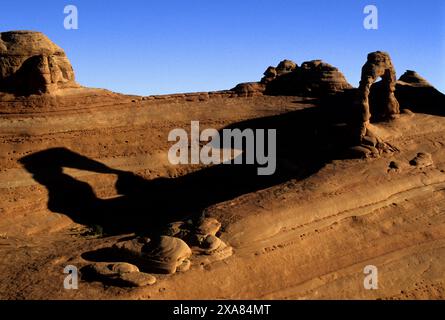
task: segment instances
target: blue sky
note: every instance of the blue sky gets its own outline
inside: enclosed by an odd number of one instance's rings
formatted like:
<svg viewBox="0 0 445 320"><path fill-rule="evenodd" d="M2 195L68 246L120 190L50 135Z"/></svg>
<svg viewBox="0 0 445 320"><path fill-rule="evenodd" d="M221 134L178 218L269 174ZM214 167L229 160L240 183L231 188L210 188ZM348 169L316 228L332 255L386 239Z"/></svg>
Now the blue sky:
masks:
<svg viewBox="0 0 445 320"><path fill-rule="evenodd" d="M143 95L228 89L240 82L259 80L267 66L277 64L281 59L289 58L300 64L305 60L322 59L338 67L345 75L350 83L357 86L367 53L378 50L388 51L391 55L399 77L406 69L416 70L440 90L445 93L445 1L441 0L375 0L339 0L335 1L283 0L225 0L214 1L206 0L172 1L131 0L121 1L89 0L72 1L56 0L26 1L3 1L0 13L0 31L27 29L42 31L65 50L74 67L78 82L86 86L106 88L118 92L139 94ZM79 12L79 30L65 30L63 26L64 15L63 8L70 4L77 5ZM376 5L379 11L379 30L367 30L363 27L364 7L369 4Z"/></svg>

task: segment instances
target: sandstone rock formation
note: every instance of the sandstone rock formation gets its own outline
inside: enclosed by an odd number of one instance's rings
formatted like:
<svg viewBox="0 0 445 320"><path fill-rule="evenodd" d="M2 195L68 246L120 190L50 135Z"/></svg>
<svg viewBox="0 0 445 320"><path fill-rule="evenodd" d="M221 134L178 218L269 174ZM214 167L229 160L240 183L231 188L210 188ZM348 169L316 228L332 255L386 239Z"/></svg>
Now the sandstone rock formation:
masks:
<svg viewBox="0 0 445 320"><path fill-rule="evenodd" d="M101 281L115 285L122 286L138 287L150 285L156 283L156 278L152 275L146 273L140 272L137 266L123 262L112 263L102 262L97 262L89 265L82 269L83 278L89 280L96 280Z"/></svg>
<svg viewBox="0 0 445 320"><path fill-rule="evenodd" d="M225 259L229 257L233 254L233 249L218 237L216 236L220 230L221 224L217 219L209 217L202 217L197 223L194 232L195 237L194 242L198 245L197 252L204 254L211 257L206 258L208 264L213 261L217 261Z"/></svg>
<svg viewBox="0 0 445 320"><path fill-rule="evenodd" d="M19 95L24 95L48 93L52 93L60 89L72 87L79 87L76 83L73 69L63 50L40 32L26 31L12 31L0 33L0 92L7 92Z"/></svg>
<svg viewBox="0 0 445 320"><path fill-rule="evenodd" d="M368 54L367 61L363 67L360 84L358 90L358 108L360 109L359 130L361 139L366 136L368 127L371 117L369 97L373 83L380 77L382 78L381 84L382 86L381 94L383 98L382 103L382 112L381 116L385 118L390 118L400 113L399 104L394 94L396 87L396 73L389 54L385 52L378 51Z"/></svg>
<svg viewBox="0 0 445 320"><path fill-rule="evenodd" d="M178 238L169 236L162 236L154 240L138 238L131 240L119 242L114 245L113 249L116 255L133 262L144 269L152 272L156 272L170 274L175 273L180 266L190 257L192 253L188 245L182 240ZM187 260L185 263L188 264Z"/></svg>
<svg viewBox="0 0 445 320"><path fill-rule="evenodd" d="M180 267L184 263L188 264L190 262L184 261L191 257L192 252L188 245L181 239L175 237L161 236L160 238L150 242L147 246L143 248L143 254L145 259L150 263L151 267L156 269L160 272L171 274L177 272L177 267Z"/></svg>
<svg viewBox="0 0 445 320"><path fill-rule="evenodd" d="M121 241L114 244L112 248L116 255L123 258L129 258L130 260L137 261L140 259L143 259L142 253L143 247L151 240L147 240L139 238L136 238L131 240Z"/></svg>
<svg viewBox="0 0 445 320"><path fill-rule="evenodd" d="M422 168L434 165L434 162L430 153L420 152L416 155L417 156L410 161L410 165Z"/></svg>
<svg viewBox="0 0 445 320"><path fill-rule="evenodd" d="M250 96L254 96L263 94L266 89L266 87L263 83L257 82L250 82L246 83L241 83L232 89L238 96L246 97Z"/></svg>
<svg viewBox="0 0 445 320"><path fill-rule="evenodd" d="M408 70L399 78L398 83L404 83L409 84L413 86L424 87L432 87L432 86L427 80L422 77L416 72L411 70Z"/></svg>
<svg viewBox="0 0 445 320"><path fill-rule="evenodd" d="M215 236L221 228L221 224L217 219L213 218L208 218L204 217L199 220L197 225L196 228L196 233L199 235L210 235Z"/></svg>
<svg viewBox="0 0 445 320"><path fill-rule="evenodd" d="M106 248L106 255L113 261L125 261L131 263L145 271L157 273L172 274L176 272L184 272L190 269L192 253L194 254L193 259L197 259L202 264L206 264L225 259L233 254L233 249L217 236L222 224L218 220L208 217L203 217L194 223L192 220L184 221L180 221L169 223L163 231L165 235L157 236L152 239L139 236L129 240L125 240L117 242L110 248ZM93 278L101 277L116 278L116 266L109 264L100 263L90 265L87 269L89 274L93 273ZM145 283L149 279L145 276L131 274L125 276L125 280L119 275L119 280L124 280L128 283L137 283L137 281ZM127 267L128 263L117 266L121 271L122 267ZM127 272L136 272L130 268Z"/></svg>
<svg viewBox="0 0 445 320"><path fill-rule="evenodd" d="M194 223L190 221L185 222L181 221L170 223L164 233L171 236L178 237L184 240L187 244L191 246L193 253L198 254L198 257L193 258L200 260L199 255L204 255L206 257L202 259L201 263L207 264L216 261L222 260L230 257L233 253L233 248L227 244L217 236L221 228L221 224L217 219L204 216ZM183 269L184 264L179 268Z"/></svg>
<svg viewBox="0 0 445 320"><path fill-rule="evenodd" d="M400 107L400 110L405 113L409 110L415 112L443 115L445 111L443 107L445 104L445 95L440 92L435 88L426 80L416 72L411 70L408 70L402 75L396 83L394 93ZM369 97L369 103L371 115L371 121L380 120L387 114L386 109L388 91L387 93L386 85L383 80L373 84Z"/></svg>
<svg viewBox="0 0 445 320"><path fill-rule="evenodd" d="M168 236L177 237L181 239L187 239L190 237L191 231L190 231L192 223L190 222L179 221L175 222L169 223L163 233Z"/></svg>
<svg viewBox="0 0 445 320"><path fill-rule="evenodd" d="M249 95L261 94L274 95L296 95L319 96L334 94L352 88L352 87L346 80L343 74L336 68L331 65L320 60L316 60L305 62L300 67L294 62L290 60L283 60L275 67L270 66L266 70L263 77L260 82L243 83L238 85L232 90L238 93Z"/></svg>
<svg viewBox="0 0 445 320"><path fill-rule="evenodd" d="M444 105L445 107L445 95L435 88L415 71L408 70L401 76L397 82L395 95L402 109L408 109L415 112L423 113L423 112L440 115L445 115Z"/></svg>
<svg viewBox="0 0 445 320"><path fill-rule="evenodd" d="M347 89L351 89L352 87L346 80L343 74L335 67L320 60L315 60L303 63L300 69L301 85L304 92L316 94L335 93L343 91Z"/></svg>
<svg viewBox="0 0 445 320"><path fill-rule="evenodd" d="M290 60L284 59L286 60L281 61L276 68L277 74L279 75L290 72L294 71L298 66L296 63Z"/></svg>
<svg viewBox="0 0 445 320"><path fill-rule="evenodd" d="M277 77L278 73L276 68L272 66L269 66L263 74L265 76L261 79L261 83L267 84L268 83L273 80Z"/></svg>

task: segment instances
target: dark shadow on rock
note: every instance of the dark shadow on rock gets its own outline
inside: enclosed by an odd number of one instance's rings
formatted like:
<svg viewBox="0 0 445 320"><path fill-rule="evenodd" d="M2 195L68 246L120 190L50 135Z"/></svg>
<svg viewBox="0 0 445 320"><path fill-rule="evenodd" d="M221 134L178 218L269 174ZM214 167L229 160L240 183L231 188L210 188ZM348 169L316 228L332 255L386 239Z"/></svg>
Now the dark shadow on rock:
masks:
<svg viewBox="0 0 445 320"><path fill-rule="evenodd" d="M108 248L103 248L91 251L86 252L82 254L81 255L82 258L88 261L97 262L121 262L122 260L122 256L117 255L115 250L114 250L110 247L111 248L106 247Z"/></svg>
<svg viewBox="0 0 445 320"><path fill-rule="evenodd" d="M29 96L33 94L40 94L46 92L46 83L40 70L39 69L43 56L39 55L37 56L33 56L24 61L20 68L14 74L9 76L5 78L0 81L0 91L14 94L20 96Z"/></svg>
<svg viewBox="0 0 445 320"><path fill-rule="evenodd" d="M420 86L405 84L398 82L396 86L395 96L400 105L400 110L408 109L416 113L422 113L440 116L445 116L445 95L433 87L431 86ZM375 116L381 114L382 114L383 104L383 99L384 95L382 93L383 85L381 81L378 81L372 86L369 98L370 100L370 109L372 116L371 121L373 122L382 120Z"/></svg>
<svg viewBox="0 0 445 320"><path fill-rule="evenodd" d="M273 175L261 176L257 174L258 165L246 165L222 164L213 166L176 178L159 178L148 180L129 172L115 169L64 148L57 148L41 151L24 157L20 161L38 183L46 187L49 195L48 204L49 210L67 215L76 222L85 225L101 225L106 234L141 233L155 232L169 222L198 216L208 206L282 183L291 179L303 179L315 173L329 161L346 157L344 151L352 142L347 120L350 110L342 103L350 98L336 96L328 99L323 104L279 115L244 121L230 125L226 129L277 129L277 169ZM63 172L63 168L72 168L99 173L117 175L116 189L119 196L109 199L101 199L96 196L93 189L88 183L78 180Z"/></svg>
<svg viewBox="0 0 445 320"><path fill-rule="evenodd" d="M402 109L408 109L414 112L419 113L424 113L428 114L441 116L445 116L445 95L433 87L418 87L398 84L396 87L396 97L400 104Z"/></svg>

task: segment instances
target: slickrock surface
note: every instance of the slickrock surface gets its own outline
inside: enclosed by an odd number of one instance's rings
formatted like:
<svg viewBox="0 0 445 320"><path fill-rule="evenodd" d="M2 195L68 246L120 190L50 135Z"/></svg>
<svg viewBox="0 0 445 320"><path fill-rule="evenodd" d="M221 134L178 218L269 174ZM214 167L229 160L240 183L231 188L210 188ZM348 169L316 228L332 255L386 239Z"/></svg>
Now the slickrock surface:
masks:
<svg viewBox="0 0 445 320"><path fill-rule="evenodd" d="M191 166L170 166L166 157L169 146L167 138L170 129L190 126L190 119L200 119L202 128L212 127L221 128L229 124L276 115L285 119L293 112L300 117L317 107L297 97L259 97L223 98L199 102L168 102L144 101L133 103L122 98L122 103L92 107L88 112L75 110L21 115L2 115L0 123L1 151L0 193L2 198L0 228L0 294L2 298L114 298L118 295L128 298L364 298L444 298L445 198L444 188L445 180L445 121L443 116L418 113L403 115L392 123L375 123L372 128L382 138L402 151L367 160L337 160L328 164L307 178L291 178L272 184L263 184L265 189L247 188L247 193L240 187L255 177L237 174L228 180L229 171L185 184L187 189L199 184L219 195L222 191L216 187L225 181L228 190L240 190L225 201L212 204L205 212L222 223L220 239L233 248L233 255L200 268L199 260L192 262L189 270L169 278L159 275L155 284L133 292L115 286L105 290L102 282L81 281L81 290L63 290L63 269L68 263L81 267L91 262L81 254L104 247L112 247L117 237L84 238L82 228L73 223L67 214L48 210L48 190L29 174L18 161L24 156L53 147L64 147L116 169L133 172L148 180L167 178L176 186L179 182L178 177L189 175L204 168ZM64 172L73 179L89 184L99 199L106 201L121 197L116 188L117 175L64 167ZM370 263L379 268L379 291L363 290L363 268ZM171 207L185 190L180 188L176 194L173 188L157 199L146 194L145 201ZM431 153L435 166L419 167L408 164L421 152ZM303 160L306 153L296 147L302 140L298 139L288 145L297 155L289 163ZM298 127L282 122L279 131L289 127L299 138ZM124 211L112 224L118 225L125 221L128 212ZM210 249L219 240L208 238L202 245ZM195 203L204 200L199 194L189 196ZM293 167L283 159L277 169ZM398 170L391 169L390 162L397 163ZM144 212L150 216L154 210Z"/></svg>
<svg viewBox="0 0 445 320"><path fill-rule="evenodd" d="M400 299L445 299L445 112L442 94L410 72L396 83L387 58L376 54L367 65L362 89L366 89L377 74L389 78L383 85L387 100L394 94L403 112L392 120L368 124L369 131L360 142L371 156L365 159L356 159L348 155L352 106L339 102L329 95L322 103L308 96L239 93L229 90L216 92L143 97L122 95L104 90L83 88L65 89L66 93L21 97L8 93L0 96L0 299ZM273 128L277 130L277 170L274 176L258 176L255 165L171 165L166 156L172 143L168 141L169 131L178 128L189 130L191 120L200 120L200 129L253 128ZM335 70L318 61L297 66L288 61L267 71L265 86L303 71L315 76L310 82L314 93L319 75L326 77L317 88L336 79L347 88ZM64 290L64 269L67 265L77 266L81 272L79 290ZM363 288L364 269L369 264L378 268L378 291ZM145 270L147 259L161 269L156 272ZM392 149L384 153L378 143L386 145ZM376 107L370 98L370 111Z"/></svg>

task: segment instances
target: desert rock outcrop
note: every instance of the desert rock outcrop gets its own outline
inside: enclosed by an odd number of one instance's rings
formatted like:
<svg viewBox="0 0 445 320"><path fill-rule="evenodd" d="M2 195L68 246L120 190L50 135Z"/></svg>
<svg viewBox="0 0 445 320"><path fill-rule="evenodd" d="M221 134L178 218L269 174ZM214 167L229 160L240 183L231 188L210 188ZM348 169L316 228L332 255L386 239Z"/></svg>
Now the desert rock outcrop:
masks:
<svg viewBox="0 0 445 320"><path fill-rule="evenodd" d="M432 86L427 80L422 77L416 72L411 70L408 70L399 78L398 82L401 82L409 84L414 86L427 87L432 87Z"/></svg>
<svg viewBox="0 0 445 320"><path fill-rule="evenodd" d="M334 94L352 88L343 75L337 68L320 60L315 60L304 62L300 67L294 62L290 60L283 60L275 67L270 66L266 70L263 77L260 82L243 83L238 85L232 90L239 93L245 93L251 95L253 93L271 95L295 95L320 96Z"/></svg>
<svg viewBox="0 0 445 320"><path fill-rule="evenodd" d="M123 262L112 263L102 262L98 262L88 265L82 269L83 278L111 283L112 284L121 286L140 287L150 285L156 283L156 278L149 274L140 272L137 266Z"/></svg>
<svg viewBox="0 0 445 320"><path fill-rule="evenodd" d="M13 31L0 33L0 92L7 92L19 95L24 95L48 93L52 93L60 89L72 87L79 87L76 83L73 69L63 50L46 37L43 33L31 31Z"/></svg>
<svg viewBox="0 0 445 320"><path fill-rule="evenodd" d="M143 257L150 263L151 267L157 269L159 272L171 274L176 272L177 268L181 266L192 254L191 250L187 244L182 240L176 237L162 236L157 239L150 242L147 246L143 248Z"/></svg>
<svg viewBox="0 0 445 320"><path fill-rule="evenodd" d="M365 137L367 133L367 128L371 118L371 113L370 109L369 96L371 91L371 87L378 78L382 78L381 84L382 88L380 92L382 96L382 117L386 118L390 118L400 112L400 107L394 93L396 88L396 73L390 57L388 53L379 51L368 54L367 61L362 69L361 79L358 91L358 106L360 109L360 116L361 116L359 129L361 138Z"/></svg>
<svg viewBox="0 0 445 320"><path fill-rule="evenodd" d="M343 74L335 67L321 60L314 60L312 61L304 62L299 69L301 80L301 85L303 92L317 94L328 94L340 92L346 89L351 89L352 87L346 80Z"/></svg>
<svg viewBox="0 0 445 320"><path fill-rule="evenodd" d="M295 70L298 66L296 63L290 60L284 59L286 60L281 61L276 68L277 74L280 75L284 73L291 72Z"/></svg>
<svg viewBox="0 0 445 320"><path fill-rule="evenodd" d="M408 70L397 81L395 94L400 104L401 109L408 109L412 111L422 113L424 112L441 115L443 114L443 107L445 104L445 95L439 91L415 71Z"/></svg>
<svg viewBox="0 0 445 320"><path fill-rule="evenodd" d="M221 222L214 218L204 216L194 222L190 221L185 222L181 221L170 223L165 231L165 234L183 239L186 243L190 245L194 254L196 253L195 259L202 260L199 256L202 255L206 256L204 259L206 264L211 262L225 259L229 257L233 254L233 248L217 236L219 234L221 227ZM187 261L176 270L181 270L185 267L187 267Z"/></svg>
<svg viewBox="0 0 445 320"><path fill-rule="evenodd" d="M155 272L170 274L175 273L180 265L190 257L192 253L188 245L182 240L176 237L162 236L153 240L148 239L145 241L141 238L137 238L132 240L124 241L116 243L113 247L115 254L123 258L131 261L145 269Z"/></svg>
<svg viewBox="0 0 445 320"><path fill-rule="evenodd" d="M246 97L250 96L254 96L263 94L266 89L266 88L265 84L258 82L250 82L246 83L241 83L236 86L236 87L232 89L238 96Z"/></svg>

